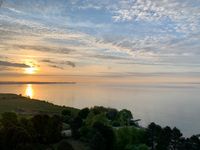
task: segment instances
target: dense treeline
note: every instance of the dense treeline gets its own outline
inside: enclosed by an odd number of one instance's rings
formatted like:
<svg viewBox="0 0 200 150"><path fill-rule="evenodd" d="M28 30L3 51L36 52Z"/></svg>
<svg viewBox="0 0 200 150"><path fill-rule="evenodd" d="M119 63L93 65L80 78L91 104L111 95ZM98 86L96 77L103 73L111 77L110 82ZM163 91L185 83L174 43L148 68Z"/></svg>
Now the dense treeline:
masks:
<svg viewBox="0 0 200 150"><path fill-rule="evenodd" d="M59 117L58 115L51 116L40 114L27 118L22 117L10 112L2 114L0 122L0 150L42 150L46 149L53 150L74 150L73 145L68 141L71 139L85 144L85 150L200 150L200 141L198 136L193 136L189 138L184 138L178 128L163 127L152 123L146 128L141 128L133 118L131 112L125 109L120 111L111 108L95 107L90 109L86 108L73 113L72 109L64 109ZM66 136L62 134L66 131L73 133Z"/></svg>

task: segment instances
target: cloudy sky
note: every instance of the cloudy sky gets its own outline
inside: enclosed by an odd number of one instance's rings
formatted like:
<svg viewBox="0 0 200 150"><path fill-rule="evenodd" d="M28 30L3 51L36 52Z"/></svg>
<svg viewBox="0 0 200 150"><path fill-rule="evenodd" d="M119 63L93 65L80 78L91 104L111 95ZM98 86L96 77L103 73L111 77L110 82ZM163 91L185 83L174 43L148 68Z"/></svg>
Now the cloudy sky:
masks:
<svg viewBox="0 0 200 150"><path fill-rule="evenodd" d="M144 78L151 80L155 79L165 81L171 80L190 81L200 81L200 0L98 0L0 0L0 79L13 81L16 80L42 80L41 76L46 79L46 77L59 79L59 81L67 80L72 80L77 81L95 78L99 81L116 80L130 81L131 80L144 81Z"/></svg>

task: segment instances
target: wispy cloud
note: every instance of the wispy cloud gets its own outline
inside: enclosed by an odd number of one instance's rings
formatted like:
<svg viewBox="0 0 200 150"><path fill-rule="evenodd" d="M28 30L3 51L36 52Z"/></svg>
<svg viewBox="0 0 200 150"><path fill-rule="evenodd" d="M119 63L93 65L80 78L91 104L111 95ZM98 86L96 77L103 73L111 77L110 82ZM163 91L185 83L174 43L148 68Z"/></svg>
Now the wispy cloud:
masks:
<svg viewBox="0 0 200 150"><path fill-rule="evenodd" d="M20 51L20 49L25 50L33 50L45 52L60 53L65 54L69 54L69 53L74 51L74 50L66 48L60 47L45 46L35 45L24 45L20 44L22 45L11 45L11 47L15 49L19 49Z"/></svg>
<svg viewBox="0 0 200 150"><path fill-rule="evenodd" d="M0 0L0 8L3 3L3 0Z"/></svg>
<svg viewBox="0 0 200 150"><path fill-rule="evenodd" d="M0 0L1 5L0 12L0 56L7 57L8 62L7 65L17 65L12 63L15 58L23 62L27 59L34 59L47 67L62 69L62 72L69 71L76 73L85 72L86 68L90 71L98 72L99 68L105 71L109 65L117 72L127 72L127 70L136 70L135 66L145 67L149 69L164 72L167 66L173 72L172 66L176 66L178 70L182 70L186 72L197 69L196 67L200 65L200 46L199 42L200 34L200 2L195 0L188 1L186 0L166 0L164 1L154 0L88 0L84 1L80 0L61 0L57 1L53 0L43 1L31 0L27 1L17 0L12 0L4 1ZM1 62L3 67L7 64Z"/></svg>
<svg viewBox="0 0 200 150"><path fill-rule="evenodd" d="M64 69L63 65L64 66L67 66L65 65L70 66L73 68L77 66L76 65L74 62L70 61L54 61L47 59L43 59L45 60L40 61L45 63L52 64L48 66L50 66L55 68L59 68L62 69L60 68ZM57 64L55 65L51 65L53 64Z"/></svg>
<svg viewBox="0 0 200 150"><path fill-rule="evenodd" d="M193 0L189 1L185 0L167 0L163 1L157 0L110 0L95 1L89 0L86 2L82 2L80 9L95 9L99 10L104 9L108 11L112 14L112 18L116 21L123 21L130 22L134 21L139 22L141 21L150 22L154 21L155 23L162 24L162 22L165 22L166 28L166 30L171 30L172 28L176 30L178 32L190 32L199 30L199 12L200 14L199 8L200 4L199 1ZM172 26L169 25L170 21L174 25ZM80 2L79 0L77 3Z"/></svg>
<svg viewBox="0 0 200 150"><path fill-rule="evenodd" d="M64 70L64 68L60 66L54 65L48 65L51 67L59 69Z"/></svg>
<svg viewBox="0 0 200 150"><path fill-rule="evenodd" d="M0 61L0 66L11 67L24 68L31 67L27 65L22 63L18 63L5 61Z"/></svg>

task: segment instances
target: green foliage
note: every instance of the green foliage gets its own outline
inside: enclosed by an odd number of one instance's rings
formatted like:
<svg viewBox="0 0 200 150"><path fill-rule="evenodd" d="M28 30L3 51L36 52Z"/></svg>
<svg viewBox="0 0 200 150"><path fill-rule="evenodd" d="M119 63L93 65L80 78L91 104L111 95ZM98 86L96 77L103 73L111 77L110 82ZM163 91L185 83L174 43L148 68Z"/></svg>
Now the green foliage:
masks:
<svg viewBox="0 0 200 150"><path fill-rule="evenodd" d="M165 127L164 128L152 122L146 129L136 126L131 126L132 116L131 112L125 109L118 111L116 109L100 107L95 107L90 109L86 108L79 111L73 111L74 109L65 107L60 116L58 115L43 115L39 114L30 118L18 117L15 113L7 112L2 114L0 121L0 150L23 150L30 149L28 150L59 149L57 150L67 149L71 150L76 149L77 141L81 144L80 140L86 144L90 150L200 150L200 141L199 136L193 136L190 138L186 138L182 137L182 134L179 129L175 128ZM69 139L66 140L61 137L61 131L66 129L71 129L74 140L68 143ZM85 150L85 147L80 149ZM72 143L76 140L75 144Z"/></svg>
<svg viewBox="0 0 200 150"><path fill-rule="evenodd" d="M137 145L130 145L126 146L125 150L149 150L148 146L147 146L144 144L141 144Z"/></svg>
<svg viewBox="0 0 200 150"><path fill-rule="evenodd" d="M31 100L29 99L28 98L13 94L0 94L0 114L4 113L5 112L14 112L21 115L26 116L32 116L37 113L45 113L51 115L58 114L62 113L61 112L65 107L60 106L49 103L44 101L32 99ZM74 110L75 112L75 109Z"/></svg>
<svg viewBox="0 0 200 150"><path fill-rule="evenodd" d="M71 110L67 109L63 109L65 110L62 110L61 114L64 116L71 116L72 115Z"/></svg>
<svg viewBox="0 0 200 150"><path fill-rule="evenodd" d="M107 108L100 106L96 106L92 108L91 108L90 112L91 111L96 115L102 113L106 113L107 112Z"/></svg>
<svg viewBox="0 0 200 150"><path fill-rule="evenodd" d="M118 111L116 109L108 108L106 115L107 118L112 121L116 120L118 115Z"/></svg>
<svg viewBox="0 0 200 150"><path fill-rule="evenodd" d="M85 108L81 110L80 110L78 114L78 116L82 118L82 119L86 119L88 115L90 112L89 108Z"/></svg>
<svg viewBox="0 0 200 150"><path fill-rule="evenodd" d="M99 137L95 139L97 140L98 138L99 140L101 136L101 143L105 148L103 149L105 150L113 150L114 148L115 139L115 135L113 129L110 127L100 122L95 122L93 125L93 127L96 132L95 136ZM97 136L96 134L101 134ZM97 145L101 144L100 143L98 144ZM96 141L98 142L100 141Z"/></svg>
<svg viewBox="0 0 200 150"><path fill-rule="evenodd" d="M11 126L7 128L3 128L1 132L2 135L4 135L2 138L2 145L3 145L2 149L9 150L11 150L17 148L18 146L28 144L30 141L31 143L31 137L28 132L24 129L20 127L16 126L12 126L11 128Z"/></svg>
<svg viewBox="0 0 200 150"><path fill-rule="evenodd" d="M154 124L156 123L151 123L146 130L146 136L145 141L146 139L146 144L153 150L155 149L156 143L158 143L158 141L160 134L162 130L162 128L158 125Z"/></svg>
<svg viewBox="0 0 200 150"><path fill-rule="evenodd" d="M128 110L124 109L120 111L119 114L119 118L121 125L130 125L130 120L133 119L132 113Z"/></svg>
<svg viewBox="0 0 200 150"><path fill-rule="evenodd" d="M113 121L112 124L113 127L120 127L120 121Z"/></svg>
<svg viewBox="0 0 200 150"><path fill-rule="evenodd" d="M53 143L58 142L61 138L62 124L61 117L56 115L55 115L51 117L48 122L45 131L46 129L45 133L46 131L46 136L45 134L48 143Z"/></svg>
<svg viewBox="0 0 200 150"><path fill-rule="evenodd" d="M92 111L88 116L86 120L86 125L89 126L94 126L92 125L96 122L100 122L104 124L109 125L109 121L106 116L105 113L98 113L96 116Z"/></svg>
<svg viewBox="0 0 200 150"><path fill-rule="evenodd" d="M80 133L79 130L82 126L83 122L81 118L78 116L75 118L74 118L71 124L71 128L73 137L78 139L80 137Z"/></svg>
<svg viewBox="0 0 200 150"><path fill-rule="evenodd" d="M168 150L169 148L171 137L171 128L170 127L166 127L161 131L158 142L156 148L157 146L157 150Z"/></svg>
<svg viewBox="0 0 200 150"><path fill-rule="evenodd" d="M117 149L120 150L124 150L128 147L126 146L141 144L139 143L143 143L145 132L144 130L135 128L136 127L124 127L122 128L116 129L117 142Z"/></svg>
<svg viewBox="0 0 200 150"><path fill-rule="evenodd" d="M18 124L17 115L14 113L10 112L6 112L2 114L1 123L4 128L7 127L16 126Z"/></svg>
<svg viewBox="0 0 200 150"><path fill-rule="evenodd" d="M71 144L66 140L62 140L62 141L58 143L57 150L74 150Z"/></svg>
<svg viewBox="0 0 200 150"><path fill-rule="evenodd" d="M90 144L90 149L93 150L105 150L106 148L106 143L104 142L106 142L102 134L98 132L94 133L94 134L91 139Z"/></svg>

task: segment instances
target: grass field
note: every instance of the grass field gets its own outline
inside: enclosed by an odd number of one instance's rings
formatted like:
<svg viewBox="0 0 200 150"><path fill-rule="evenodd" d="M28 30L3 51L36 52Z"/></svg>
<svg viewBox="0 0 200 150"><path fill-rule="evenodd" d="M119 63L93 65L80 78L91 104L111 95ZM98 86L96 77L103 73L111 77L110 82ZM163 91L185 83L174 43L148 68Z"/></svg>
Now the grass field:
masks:
<svg viewBox="0 0 200 150"><path fill-rule="evenodd" d="M75 114L78 109L76 109L68 107L55 105L51 103L39 100L27 98L20 95L12 94L0 94L0 114L4 112L14 112L21 115L32 115L40 113L41 114L47 114L51 115L56 114L60 114L63 109L67 108L73 110L73 111Z"/></svg>

